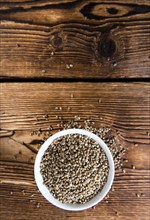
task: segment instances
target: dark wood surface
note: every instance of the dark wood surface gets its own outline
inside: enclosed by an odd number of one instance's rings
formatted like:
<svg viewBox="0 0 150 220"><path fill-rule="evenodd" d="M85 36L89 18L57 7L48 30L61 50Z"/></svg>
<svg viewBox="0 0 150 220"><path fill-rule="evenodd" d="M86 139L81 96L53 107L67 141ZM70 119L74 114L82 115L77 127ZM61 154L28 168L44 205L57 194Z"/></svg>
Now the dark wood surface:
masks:
<svg viewBox="0 0 150 220"><path fill-rule="evenodd" d="M2 20L1 25L1 77L9 77L30 78L34 77L43 78L117 78L146 78L149 76L150 68L149 64L150 60L149 52L150 50L150 30L149 26L150 12L150 5L149 1L138 0L134 3L131 1L109 1L111 0L99 1L80 0L72 1L23 1L0 1L1 11L0 19Z"/></svg>
<svg viewBox="0 0 150 220"><path fill-rule="evenodd" d="M25 220L30 219L47 220L149 220L150 212L150 174L149 170L150 152L150 85L148 81L150 74L150 5L148 0L125 1L121 0L54 0L0 0L1 33L0 38L0 76L3 81L0 85L0 157L1 161L0 172L0 213L1 219L10 220ZM115 132L118 143L126 149L124 157L129 162L124 162L122 169L116 170L113 190L109 194L109 198L105 199L95 207L81 212L70 212L59 209L47 202L37 189L34 179L33 171L35 158L43 138L47 137L48 126L52 125L54 129L52 133L59 131L59 121L55 116L62 116L64 121L72 119L75 115L79 115L82 121L90 116L95 122L95 126L109 126ZM41 136L31 135L31 131L41 129L45 132ZM62 110L56 110L56 107L62 107Z"/></svg>
<svg viewBox="0 0 150 220"><path fill-rule="evenodd" d="M73 219L78 220L83 219L90 220L98 219L101 217L104 219L148 219L149 207L149 147L149 107L148 100L149 96L147 92L149 87L148 83L66 83L3 83L1 86L1 106L2 110L1 115L1 179L2 219ZM110 126L113 130L117 130L119 134L119 140L121 144L127 151L125 157L129 161L122 166L126 173L121 170L116 171L113 187L116 190L109 193L108 203L104 201L97 205L95 209L74 213L61 210L48 203L37 190L34 180L33 171L34 160L43 136L30 136L30 131L41 129L47 131L50 124L53 126L55 133L60 128L56 125L60 122L55 115L62 116L65 121L70 119L76 115L80 115L82 120L88 117L92 117L98 126ZM62 107L62 110L55 110L56 107ZM39 201L41 205L40 208L36 208ZM48 113L48 118L44 118ZM141 197L136 197L138 193ZM102 101L99 103L99 97ZM73 93L73 98L70 97Z"/></svg>

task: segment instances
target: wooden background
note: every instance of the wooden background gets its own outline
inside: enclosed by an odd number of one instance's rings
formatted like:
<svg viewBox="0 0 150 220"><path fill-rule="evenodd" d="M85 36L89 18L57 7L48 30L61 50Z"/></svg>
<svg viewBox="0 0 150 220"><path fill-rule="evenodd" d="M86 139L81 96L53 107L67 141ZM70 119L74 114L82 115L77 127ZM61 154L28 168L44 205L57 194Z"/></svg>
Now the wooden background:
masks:
<svg viewBox="0 0 150 220"><path fill-rule="evenodd" d="M0 173L1 177L0 186L1 205L0 210L1 219L24 220L28 219L47 220L96 220L100 219L107 220L148 220L150 215L149 174L150 148L149 144L150 128L150 104L150 86L148 82L150 70L150 4L148 0L127 1L119 0L54 0L0 0L1 35L0 47L1 59L0 76L2 81L0 85L1 99L0 118L1 122L0 137L0 152L1 164ZM109 194L109 198L98 204L94 209L78 212L70 212L59 209L47 202L39 192L34 181L33 171L34 161L42 140L46 136L50 123L54 128L54 132L59 130L59 120L55 116L61 116L67 121L76 115L81 116L81 121L91 116L98 126L109 126L119 134L119 141L126 150L125 158L129 161L123 164L124 174L121 169L116 171L113 189ZM40 129L44 130L45 134L31 136L31 131ZM56 110L56 107L62 107L62 110Z"/></svg>

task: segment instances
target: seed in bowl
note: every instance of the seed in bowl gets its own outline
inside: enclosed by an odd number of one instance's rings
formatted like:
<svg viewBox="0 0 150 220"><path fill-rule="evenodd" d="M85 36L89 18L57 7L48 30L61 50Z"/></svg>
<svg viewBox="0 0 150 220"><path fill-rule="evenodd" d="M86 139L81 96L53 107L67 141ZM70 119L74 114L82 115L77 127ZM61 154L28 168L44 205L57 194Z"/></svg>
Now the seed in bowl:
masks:
<svg viewBox="0 0 150 220"><path fill-rule="evenodd" d="M45 152L42 158L40 165L40 171L43 178L43 183L48 189L52 195L62 203L77 204L82 204L87 202L91 199L98 193L101 191L107 180L109 168L108 160L105 153L98 143L92 139L84 135L74 134L69 134L55 139Z"/></svg>

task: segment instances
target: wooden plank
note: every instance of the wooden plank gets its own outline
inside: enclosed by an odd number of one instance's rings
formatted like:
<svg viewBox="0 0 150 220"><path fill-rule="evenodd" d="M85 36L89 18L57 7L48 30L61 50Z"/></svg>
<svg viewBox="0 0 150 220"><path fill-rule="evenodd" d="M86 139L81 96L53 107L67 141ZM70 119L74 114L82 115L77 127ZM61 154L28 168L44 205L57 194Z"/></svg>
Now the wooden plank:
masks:
<svg viewBox="0 0 150 220"><path fill-rule="evenodd" d="M1 38L1 60L0 77L39 78L99 78L145 78L149 77L150 68L149 64L150 60L149 53L150 55L150 28L150 6L149 1L144 1L138 0L134 5L132 0L127 0L125 4L123 0L115 1L80 1L75 0L63 1L31 1L1 1Z"/></svg>
<svg viewBox="0 0 150 220"><path fill-rule="evenodd" d="M0 187L1 191L1 219L35 219L82 220L80 219L89 220L106 219L115 220L128 220L132 219L139 220L149 220L149 150L150 152L149 143L149 83L139 83L45 83L5 83L1 84L1 146L0 150L1 160L1 169L0 173L1 177ZM81 212L69 212L61 210L48 203L37 190L33 175L33 168L35 156L43 136L34 135L30 136L31 131L40 129L47 131L50 124L54 127L54 133L60 129L57 125L59 121L56 116L63 116L64 120L68 120L76 115L80 115L82 120L88 117L92 117L95 122L95 126L110 126L114 132L117 128L119 134L118 139L123 147L127 150L125 157L129 161L122 166L127 172L122 174L122 170L117 170L113 186L115 190L110 192L108 202L103 201L94 208ZM56 110L56 107L62 107L62 110ZM133 164L136 169L131 169ZM136 197L138 193L141 197ZM38 203L41 203L38 209Z"/></svg>

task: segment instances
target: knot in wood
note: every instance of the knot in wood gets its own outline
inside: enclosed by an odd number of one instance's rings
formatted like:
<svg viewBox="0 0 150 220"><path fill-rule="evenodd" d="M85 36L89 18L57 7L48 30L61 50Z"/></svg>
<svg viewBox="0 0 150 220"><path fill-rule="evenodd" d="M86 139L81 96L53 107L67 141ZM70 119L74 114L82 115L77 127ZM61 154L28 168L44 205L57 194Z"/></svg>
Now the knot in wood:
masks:
<svg viewBox="0 0 150 220"><path fill-rule="evenodd" d="M61 50L63 47L63 42L62 37L61 37L57 34L53 35L52 36L50 39L50 43L52 47L56 50Z"/></svg>
<svg viewBox="0 0 150 220"><path fill-rule="evenodd" d="M115 54L116 50L116 45L115 41L108 36L104 35L98 43L98 52L100 57L108 58L109 56L110 58Z"/></svg>
<svg viewBox="0 0 150 220"><path fill-rule="evenodd" d="M112 15L116 15L118 12L118 10L116 8L112 7L107 9L108 13Z"/></svg>

